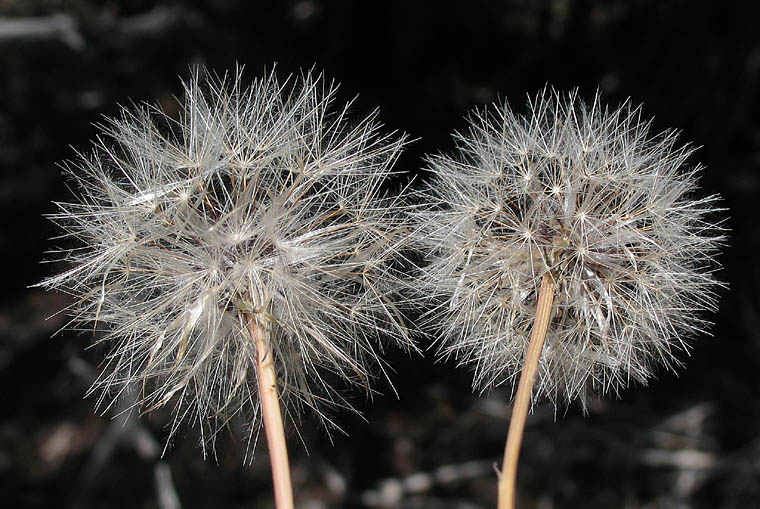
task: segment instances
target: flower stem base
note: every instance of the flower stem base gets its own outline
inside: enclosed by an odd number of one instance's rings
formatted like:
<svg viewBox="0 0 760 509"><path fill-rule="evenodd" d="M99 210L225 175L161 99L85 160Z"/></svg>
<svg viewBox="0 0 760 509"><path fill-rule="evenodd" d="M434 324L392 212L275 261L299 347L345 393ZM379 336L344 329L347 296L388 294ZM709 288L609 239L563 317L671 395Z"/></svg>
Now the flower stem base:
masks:
<svg viewBox="0 0 760 509"><path fill-rule="evenodd" d="M531 396L548 327L550 321L555 289L554 281L548 272L543 277L538 300L535 318L531 333L529 346L525 359L511 416L498 492L498 509L514 509L516 500L516 480L519 456L524 430L531 401Z"/></svg>
<svg viewBox="0 0 760 509"><path fill-rule="evenodd" d="M255 316L246 315L249 331L255 346L257 355L257 366L256 370L261 403L262 418L266 435L271 467L276 509L294 509L293 493L287 448L277 386L273 354L267 344L267 329Z"/></svg>

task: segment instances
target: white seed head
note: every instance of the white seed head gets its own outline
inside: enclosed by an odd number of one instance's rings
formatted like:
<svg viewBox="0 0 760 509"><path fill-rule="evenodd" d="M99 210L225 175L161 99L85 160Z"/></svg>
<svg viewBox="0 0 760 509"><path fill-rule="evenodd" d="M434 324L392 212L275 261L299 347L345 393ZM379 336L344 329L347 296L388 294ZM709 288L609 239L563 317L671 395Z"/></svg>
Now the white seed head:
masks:
<svg viewBox="0 0 760 509"><path fill-rule="evenodd" d="M533 394L558 402L579 399L585 405L590 394L616 392L634 380L646 384L658 364L673 369L691 336L703 333L708 325L701 314L716 307L715 253L723 241L723 230L714 218L718 196L697 197L697 175L701 168L687 165L692 148L677 146L673 131L650 136L649 125L629 103L613 111L603 108L598 96L587 106L573 93L565 95L546 89L529 102L530 115L516 116L506 104L473 114L466 134L456 134L457 156L437 155L427 159L433 177L426 194L435 203L433 211L417 215L416 240L430 258L420 282L421 290L442 303L426 317L439 335L439 353L474 368L474 386L482 391L514 379L520 373L534 319L541 280L548 272L556 283L552 314Z"/></svg>
<svg viewBox="0 0 760 509"><path fill-rule="evenodd" d="M127 111L103 128L108 140L98 140L92 153L65 167L77 197L72 203L60 203L52 218L76 246L60 250L56 258L67 263L67 270L40 283L45 287L64 291L76 297L70 310L74 324L103 324L103 341L110 349L103 371L93 389L102 389L101 402L109 402L136 382L142 389L138 404L145 411L173 403L172 435L183 420L199 427L205 447L232 418L245 417L252 438L259 426L255 347L245 325L252 314L267 324L269 345L277 368L279 393L289 416L308 408L330 426L328 408L349 406L335 382L365 387L385 368L380 356L383 345L390 342L413 349L402 315L401 302L393 300L407 220L399 200L384 195L383 184L404 144L403 138L380 134L373 114L355 124L346 119L346 108L333 109L335 87L308 73L290 85L280 83L273 72L243 88L240 71L231 78L202 79L197 72L185 87L185 97L178 120L150 107Z"/></svg>

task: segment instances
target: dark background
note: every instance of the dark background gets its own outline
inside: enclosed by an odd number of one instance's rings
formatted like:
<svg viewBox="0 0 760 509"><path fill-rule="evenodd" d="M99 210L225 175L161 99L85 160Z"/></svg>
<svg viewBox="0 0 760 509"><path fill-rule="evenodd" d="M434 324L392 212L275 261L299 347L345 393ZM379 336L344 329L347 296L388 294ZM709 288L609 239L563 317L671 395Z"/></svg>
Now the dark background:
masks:
<svg viewBox="0 0 760 509"><path fill-rule="evenodd" d="M169 108L192 64L202 64L220 73L242 63L250 79L275 63L281 76L314 66L340 82L342 100L360 94L353 111L363 115L378 106L385 125L416 137L397 167L417 173L423 154L452 148L450 131L465 127L461 116L472 108L503 97L521 112L526 98L548 83L565 90L578 85L582 97L591 98L598 87L613 106L631 96L659 130L674 126L701 148L693 159L707 165L702 182L706 193L719 192L730 211L731 236L720 277L728 283L711 337L698 338L678 374L664 373L648 388L634 387L615 397L594 402L586 418L576 406L558 415L546 404L529 417L519 472L520 507L651 507L760 507L760 352L758 204L760 181L760 20L758 2L631 0L326 2L321 0L252 2L221 0L191 2L114 0L106 1L0 0L0 250L3 290L0 294L0 498L4 507L157 508L272 507L266 448L260 448L253 466L243 466L244 446L231 437L222 438L217 459L203 461L194 429L184 429L161 460L167 416L160 413L134 421L100 416L93 412L94 398L83 399L104 352L86 349L91 337L65 332L49 338L64 322L60 316L44 320L67 302L65 296L25 288L53 270L40 262L54 230L41 214L52 211L51 200L67 199L67 191L56 163L73 156L73 148L86 149L98 131L92 124L130 101L159 102ZM338 420L350 436L333 436L333 443L309 421L301 429L309 454L292 433L290 447L299 507L374 507L471 508L495 506L496 478L492 465L501 459L509 412L504 391L477 398L470 390L470 374L432 359L391 354L399 400L387 389L372 401L356 400L368 422L344 413Z"/></svg>

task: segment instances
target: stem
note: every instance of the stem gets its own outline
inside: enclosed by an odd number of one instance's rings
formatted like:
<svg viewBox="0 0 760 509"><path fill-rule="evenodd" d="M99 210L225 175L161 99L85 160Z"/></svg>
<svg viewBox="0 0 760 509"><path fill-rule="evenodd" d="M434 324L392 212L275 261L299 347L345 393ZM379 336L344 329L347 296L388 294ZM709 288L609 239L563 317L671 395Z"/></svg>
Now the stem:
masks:
<svg viewBox="0 0 760 509"><path fill-rule="evenodd" d="M516 499L516 482L518 462L523 435L531 400L532 389L536 378L539 362L551 315L552 306L554 298L554 283L550 274L546 273L543 277L533 327L531 333L529 346L525 359L511 416L498 492L498 509L514 509Z"/></svg>
<svg viewBox="0 0 760 509"><path fill-rule="evenodd" d="M246 314L251 337L255 345L257 354L257 374L262 416L269 452L273 484L276 509L294 509L293 494L287 448L279 399L273 355L267 344L267 329L256 317Z"/></svg>

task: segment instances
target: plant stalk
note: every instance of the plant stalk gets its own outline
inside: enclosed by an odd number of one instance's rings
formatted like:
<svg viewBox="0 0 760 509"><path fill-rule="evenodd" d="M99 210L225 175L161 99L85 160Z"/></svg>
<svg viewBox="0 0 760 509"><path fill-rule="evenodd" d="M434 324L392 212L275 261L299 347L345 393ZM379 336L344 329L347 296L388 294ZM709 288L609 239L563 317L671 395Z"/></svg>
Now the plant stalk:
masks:
<svg viewBox="0 0 760 509"><path fill-rule="evenodd" d="M526 354L515 400L513 406L505 449L502 470L499 483L498 496L498 509L514 509L516 501L516 482L519 456L527 417L530 407L532 391L538 370L539 362L551 315L555 289L553 280L550 274L546 273L543 277L538 299L536 313L530 339L528 350Z"/></svg>
<svg viewBox="0 0 760 509"><path fill-rule="evenodd" d="M257 354L257 376L261 405L262 416L269 452L273 484L276 509L294 509L294 501L287 448L276 380L276 374L273 355L267 344L267 329L257 318L251 315L246 315L250 334L255 346Z"/></svg>

